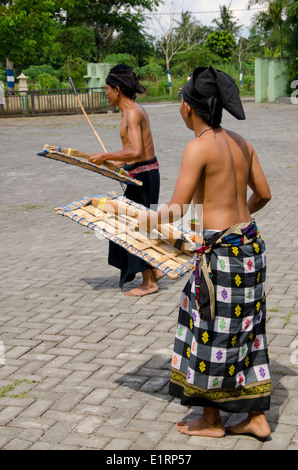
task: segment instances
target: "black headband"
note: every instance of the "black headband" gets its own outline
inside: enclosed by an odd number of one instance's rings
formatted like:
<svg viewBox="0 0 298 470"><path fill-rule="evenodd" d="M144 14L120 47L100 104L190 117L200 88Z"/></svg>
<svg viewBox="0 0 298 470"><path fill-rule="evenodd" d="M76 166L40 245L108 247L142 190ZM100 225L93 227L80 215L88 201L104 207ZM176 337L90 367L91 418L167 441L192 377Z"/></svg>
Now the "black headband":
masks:
<svg viewBox="0 0 298 470"><path fill-rule="evenodd" d="M114 88L118 85L120 89L124 86L135 93L145 93L146 89L140 84L136 75L131 67L124 64L120 64L112 68L106 79L107 84Z"/></svg>
<svg viewBox="0 0 298 470"><path fill-rule="evenodd" d="M245 120L245 115L237 86L234 79L224 72L217 70L211 66L209 67L199 67L195 69L192 76L183 88L183 99L193 108L202 113L210 114L212 123L216 110L219 108L223 108L239 120Z"/></svg>

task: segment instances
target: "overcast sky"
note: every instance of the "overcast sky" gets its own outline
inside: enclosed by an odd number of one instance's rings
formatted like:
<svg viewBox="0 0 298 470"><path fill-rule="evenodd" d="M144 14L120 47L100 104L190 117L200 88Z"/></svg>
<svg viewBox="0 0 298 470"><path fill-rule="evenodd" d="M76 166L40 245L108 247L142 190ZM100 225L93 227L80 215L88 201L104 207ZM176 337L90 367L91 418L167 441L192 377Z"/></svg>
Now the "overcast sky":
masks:
<svg viewBox="0 0 298 470"><path fill-rule="evenodd" d="M175 12L177 12L177 19L180 19L180 11L187 11L191 12L193 17L200 21L202 25L217 26L211 21L220 17L220 6L224 5L229 6L235 17L235 19L239 19L239 25L245 25L241 31L242 35L246 35L249 26L253 15L258 11L255 8L261 9L261 5L256 5L251 8L251 10L247 10L248 0L221 0L177 0L174 2L175 8ZM164 5L158 9L159 12L168 13L171 11L171 0L166 0ZM168 15L164 14L163 13L162 17L164 21Z"/></svg>

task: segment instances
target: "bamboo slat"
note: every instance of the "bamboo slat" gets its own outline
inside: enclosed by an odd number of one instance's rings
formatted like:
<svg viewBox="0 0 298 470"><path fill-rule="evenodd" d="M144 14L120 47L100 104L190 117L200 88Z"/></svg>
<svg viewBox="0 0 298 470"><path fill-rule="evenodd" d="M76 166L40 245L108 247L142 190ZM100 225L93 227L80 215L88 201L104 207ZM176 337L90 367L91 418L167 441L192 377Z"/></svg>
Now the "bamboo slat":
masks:
<svg viewBox="0 0 298 470"><path fill-rule="evenodd" d="M118 181L125 184L130 184L138 186L142 186L142 182L130 176L128 172L122 168L115 165L111 162L107 161L101 165L97 165L88 161L91 155L79 150L68 148L58 147L46 144L42 151L37 152L37 155L70 164L89 170L102 174L102 175Z"/></svg>
<svg viewBox="0 0 298 470"><path fill-rule="evenodd" d="M193 270L195 263L195 251L201 245L202 240L197 233L185 227L177 228L174 224L170 224L173 228L172 233L180 232L183 239L195 240L192 246L192 250L181 250L174 246L173 241L165 238L152 238L136 230L137 226L136 219L131 215L135 209L137 213L143 210L147 210L147 208L128 199L114 192L110 192L90 197L84 198L54 209L57 214L67 217L76 222L93 230L107 239L121 246L133 255L141 258L151 266L159 269L163 272L171 279L176 279ZM97 206L98 200L112 201L121 203L121 207L127 206L127 213L112 212L104 210L104 205L100 210Z"/></svg>

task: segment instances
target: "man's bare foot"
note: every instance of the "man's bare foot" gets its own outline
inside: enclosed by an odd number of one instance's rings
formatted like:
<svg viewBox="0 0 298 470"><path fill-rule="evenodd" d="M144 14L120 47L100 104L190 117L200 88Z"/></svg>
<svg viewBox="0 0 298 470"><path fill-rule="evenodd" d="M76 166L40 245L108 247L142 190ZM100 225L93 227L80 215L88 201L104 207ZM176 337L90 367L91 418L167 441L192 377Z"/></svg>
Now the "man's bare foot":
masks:
<svg viewBox="0 0 298 470"><path fill-rule="evenodd" d="M156 283L151 285L142 284L138 287L124 293L124 295L129 296L143 296L155 293L158 291L158 287Z"/></svg>
<svg viewBox="0 0 298 470"><path fill-rule="evenodd" d="M223 426L221 420L214 424L209 423L204 417L199 417L192 420L179 422L176 426L179 432L183 434L198 436L211 437L219 438L225 436L225 431Z"/></svg>
<svg viewBox="0 0 298 470"><path fill-rule="evenodd" d="M157 282L166 275L159 269L157 268L153 270L152 271L153 275L156 282Z"/></svg>
<svg viewBox="0 0 298 470"><path fill-rule="evenodd" d="M270 436L271 432L270 428L264 413L260 412L261 413L250 413L246 419L235 425L226 427L226 431L236 434L252 434L261 439L264 439Z"/></svg>
<svg viewBox="0 0 298 470"><path fill-rule="evenodd" d="M129 296L135 296L139 297L155 293L158 291L158 286L155 280L155 278L153 274L153 270L149 268L142 272L143 281L142 284L138 287L131 290L125 293L124 295Z"/></svg>

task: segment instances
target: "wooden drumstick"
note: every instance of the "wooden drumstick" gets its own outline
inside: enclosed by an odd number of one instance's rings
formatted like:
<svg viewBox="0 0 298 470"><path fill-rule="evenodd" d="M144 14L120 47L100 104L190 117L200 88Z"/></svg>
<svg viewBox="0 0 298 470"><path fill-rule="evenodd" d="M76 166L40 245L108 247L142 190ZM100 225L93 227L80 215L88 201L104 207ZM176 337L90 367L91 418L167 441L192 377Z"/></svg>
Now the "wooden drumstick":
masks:
<svg viewBox="0 0 298 470"><path fill-rule="evenodd" d="M107 151L103 143L95 129L87 115L83 106L81 102L76 89L70 76L69 75L69 79L68 79L74 93L78 102L85 117L90 126L94 133L102 148L105 154Z"/></svg>

